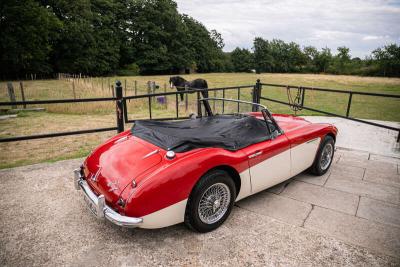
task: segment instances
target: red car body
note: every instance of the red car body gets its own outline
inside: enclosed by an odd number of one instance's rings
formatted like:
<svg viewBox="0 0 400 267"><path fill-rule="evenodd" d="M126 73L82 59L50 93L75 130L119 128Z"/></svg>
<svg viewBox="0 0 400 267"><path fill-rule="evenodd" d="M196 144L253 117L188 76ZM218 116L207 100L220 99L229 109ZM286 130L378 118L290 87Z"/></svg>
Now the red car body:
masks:
<svg viewBox="0 0 400 267"><path fill-rule="evenodd" d="M337 128L329 124L311 123L302 118L288 115L274 114L273 117L284 133L273 139L251 145L236 151L231 151L220 148L211 147L194 149L187 152L177 153L173 159L166 157L167 151L163 149L132 135L131 131L126 131L110 139L92 152L83 163L79 178L85 180L89 188L96 196L104 195L106 205L116 216L138 218L132 225L116 223L124 226L148 228L159 228L182 222L184 218L186 202L193 188L202 176L213 169L221 169L227 171L234 179L237 191L236 201L275 185L290 178L307 169L313 164L319 145L326 135L331 135L335 140L337 132ZM262 120L262 113L254 112L249 114Z"/></svg>

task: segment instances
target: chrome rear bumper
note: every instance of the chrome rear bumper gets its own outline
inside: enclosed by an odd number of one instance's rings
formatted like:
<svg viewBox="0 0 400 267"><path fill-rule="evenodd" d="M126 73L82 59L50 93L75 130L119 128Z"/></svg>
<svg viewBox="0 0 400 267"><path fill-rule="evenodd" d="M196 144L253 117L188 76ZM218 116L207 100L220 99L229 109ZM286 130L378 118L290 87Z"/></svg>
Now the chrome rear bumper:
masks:
<svg viewBox="0 0 400 267"><path fill-rule="evenodd" d="M84 198L90 210L97 218L102 219L106 219L111 222L117 225L130 228L138 227L144 220L142 218L138 218L123 216L113 210L113 209L106 205L104 195L96 196L87 183L82 177L80 169L76 169L74 172L74 181L75 189L78 190L82 189Z"/></svg>

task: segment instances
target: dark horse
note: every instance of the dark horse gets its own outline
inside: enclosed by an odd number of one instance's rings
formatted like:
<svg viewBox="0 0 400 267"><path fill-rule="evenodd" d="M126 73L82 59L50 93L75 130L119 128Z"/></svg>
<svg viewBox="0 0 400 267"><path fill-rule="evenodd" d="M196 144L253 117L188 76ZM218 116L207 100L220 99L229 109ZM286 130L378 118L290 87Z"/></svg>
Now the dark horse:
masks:
<svg viewBox="0 0 400 267"><path fill-rule="evenodd" d="M171 89L174 85L176 87L178 92L185 91L186 87L189 90L202 89L208 89L208 85L206 80L202 79L196 79L192 81L188 81L183 78L179 76L174 76L169 78L171 79L169 80ZM211 108L209 105L208 101L204 102L203 102L207 113L211 115ZM203 97L204 98L208 98L208 91L206 90L202 90L201 93ZM184 94L180 92L180 98L182 102Z"/></svg>

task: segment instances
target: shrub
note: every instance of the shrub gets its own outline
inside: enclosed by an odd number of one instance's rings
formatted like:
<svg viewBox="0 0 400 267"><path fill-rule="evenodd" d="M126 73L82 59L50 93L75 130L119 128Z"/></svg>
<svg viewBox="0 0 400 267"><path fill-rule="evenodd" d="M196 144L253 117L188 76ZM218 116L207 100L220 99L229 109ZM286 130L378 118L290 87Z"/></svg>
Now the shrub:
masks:
<svg viewBox="0 0 400 267"><path fill-rule="evenodd" d="M135 63L131 63L133 64L126 65L123 69L119 69L117 72L117 75L120 76L135 76L139 75L140 71L140 70L139 66Z"/></svg>

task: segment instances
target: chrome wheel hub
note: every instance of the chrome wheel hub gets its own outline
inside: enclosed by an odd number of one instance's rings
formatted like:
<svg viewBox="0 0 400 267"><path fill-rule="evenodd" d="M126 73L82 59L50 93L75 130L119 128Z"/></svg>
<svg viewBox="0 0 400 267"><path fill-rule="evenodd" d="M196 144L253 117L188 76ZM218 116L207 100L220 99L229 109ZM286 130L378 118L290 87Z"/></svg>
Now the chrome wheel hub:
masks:
<svg viewBox="0 0 400 267"><path fill-rule="evenodd" d="M208 224L212 224L220 220L224 216L227 211L229 207L231 195L229 188L226 184L222 183L217 183L212 185L204 191L199 203L198 210L199 217L202 222Z"/></svg>
<svg viewBox="0 0 400 267"><path fill-rule="evenodd" d="M329 166L332 160L333 154L333 148L332 144L328 143L330 144L325 145L324 149L323 149L320 161L320 166L322 170L326 170Z"/></svg>

